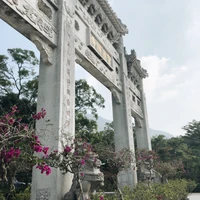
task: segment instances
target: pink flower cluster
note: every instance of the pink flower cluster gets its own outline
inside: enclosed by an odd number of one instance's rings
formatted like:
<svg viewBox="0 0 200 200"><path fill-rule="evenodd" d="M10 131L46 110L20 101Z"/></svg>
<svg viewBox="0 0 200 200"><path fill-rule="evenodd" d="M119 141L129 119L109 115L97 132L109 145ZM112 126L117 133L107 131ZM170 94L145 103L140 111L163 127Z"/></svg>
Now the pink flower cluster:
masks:
<svg viewBox="0 0 200 200"><path fill-rule="evenodd" d="M85 164L85 160L83 159L80 161L81 165L84 165Z"/></svg>
<svg viewBox="0 0 200 200"><path fill-rule="evenodd" d="M19 149L17 148L14 149L12 146L9 151L3 153L3 158L5 158L5 161L8 162L13 158L18 158L20 154L21 153Z"/></svg>
<svg viewBox="0 0 200 200"><path fill-rule="evenodd" d="M104 197L101 195L99 200L104 200Z"/></svg>
<svg viewBox="0 0 200 200"><path fill-rule="evenodd" d="M44 163L41 165L39 165L35 168L37 168L42 171L40 172L43 174L45 172L47 176L51 173L51 168L47 165Z"/></svg>
<svg viewBox="0 0 200 200"><path fill-rule="evenodd" d="M43 147L40 145L34 145L34 148L33 148L35 152L40 153L38 152L43 152L46 156L48 153L49 147Z"/></svg>
<svg viewBox="0 0 200 200"><path fill-rule="evenodd" d="M71 152L72 148L67 145L64 150L64 152L68 153Z"/></svg>
<svg viewBox="0 0 200 200"><path fill-rule="evenodd" d="M33 119L38 120L39 120L45 117L46 113L46 110L42 108L41 111L36 114L33 115Z"/></svg>
<svg viewBox="0 0 200 200"><path fill-rule="evenodd" d="M17 107L18 106L13 106L12 109L12 111L8 113L0 119L0 126L2 126L6 124L7 122L9 125L13 125L15 121L14 117L13 119L14 114L18 112Z"/></svg>

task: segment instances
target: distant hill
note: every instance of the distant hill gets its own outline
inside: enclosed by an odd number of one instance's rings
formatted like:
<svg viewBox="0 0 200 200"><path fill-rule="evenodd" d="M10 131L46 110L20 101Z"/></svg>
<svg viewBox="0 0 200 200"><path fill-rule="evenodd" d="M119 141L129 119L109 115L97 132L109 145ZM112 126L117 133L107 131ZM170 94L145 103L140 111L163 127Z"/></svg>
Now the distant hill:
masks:
<svg viewBox="0 0 200 200"><path fill-rule="evenodd" d="M174 137L172 134L162 131L158 130L156 130L149 128L149 133L151 138L154 136L163 135L168 139ZM104 130L105 125L106 123L110 123L111 121L101 117L102 116L99 116L97 122L98 126L98 130L100 131ZM88 114L87 113L87 117L90 119L94 119L94 117L92 115Z"/></svg>
<svg viewBox="0 0 200 200"><path fill-rule="evenodd" d="M168 139L173 138L171 137L175 137L171 134L163 131L156 130L149 128L149 134L151 138L154 136L163 135Z"/></svg>

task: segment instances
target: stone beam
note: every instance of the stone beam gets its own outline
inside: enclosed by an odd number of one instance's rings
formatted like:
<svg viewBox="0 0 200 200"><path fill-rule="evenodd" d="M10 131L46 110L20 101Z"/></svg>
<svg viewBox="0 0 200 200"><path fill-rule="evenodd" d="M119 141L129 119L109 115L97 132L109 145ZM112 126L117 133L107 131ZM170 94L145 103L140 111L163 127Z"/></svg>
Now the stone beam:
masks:
<svg viewBox="0 0 200 200"><path fill-rule="evenodd" d="M40 37L43 41L51 47L53 48L57 46L57 31L51 20L41 12L40 13L39 8L35 7L33 7L31 3L28 2L30 1L20 0L0 0L0 18L9 24L19 32L29 39L31 39L29 34L35 34Z"/></svg>

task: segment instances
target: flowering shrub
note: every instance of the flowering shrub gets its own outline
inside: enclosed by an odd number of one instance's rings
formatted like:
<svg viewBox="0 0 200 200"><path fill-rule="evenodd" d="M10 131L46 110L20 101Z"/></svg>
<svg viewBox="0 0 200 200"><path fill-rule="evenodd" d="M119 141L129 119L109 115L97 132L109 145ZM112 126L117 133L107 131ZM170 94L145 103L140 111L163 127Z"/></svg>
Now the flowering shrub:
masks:
<svg viewBox="0 0 200 200"><path fill-rule="evenodd" d="M144 149L137 151L137 165L139 177L140 181L147 181L149 186L149 183L150 185L153 176L155 172L155 166L157 162L158 157L157 156L155 152L155 151Z"/></svg>
<svg viewBox="0 0 200 200"><path fill-rule="evenodd" d="M157 156L155 152L155 151L144 149L143 149L137 152L137 161L138 167L142 166L143 165L147 170L152 171L150 170L154 169L155 164L158 157Z"/></svg>
<svg viewBox="0 0 200 200"><path fill-rule="evenodd" d="M0 117L0 176L1 174L0 185L2 188L7 186L10 192L14 190L14 179L17 172L25 171L33 166L37 164L37 168L47 175L49 175L51 171L49 167L44 162L43 157L47 156L49 148L42 146L40 141L39 141L34 129L31 124L26 124L21 122L21 119L17 118L16 115L18 112L17 106L13 106L10 112L5 114L5 115ZM33 125L35 120L39 120L45 116L46 112L43 108L40 112L33 116ZM37 156L34 152L39 153Z"/></svg>
<svg viewBox="0 0 200 200"><path fill-rule="evenodd" d="M57 168L58 168L64 172L62 173L67 173L69 172L74 174L79 177L80 176L84 176L83 172L81 171L83 166L85 165L86 161L90 158L91 154L94 154L94 151L91 145L90 144L85 142L80 139L76 139L72 140L71 138L68 138L67 143L71 145L64 145L63 147L63 151L59 152L56 149L55 151L50 153L48 157L46 158L46 162L51 166Z"/></svg>
<svg viewBox="0 0 200 200"><path fill-rule="evenodd" d="M164 182L168 179L172 179L176 177L180 177L181 175L185 173L185 170L182 162L180 161L176 161L174 162L166 162L168 163L162 162L157 162L155 166L155 170L160 173L162 177L161 176L161 181Z"/></svg>

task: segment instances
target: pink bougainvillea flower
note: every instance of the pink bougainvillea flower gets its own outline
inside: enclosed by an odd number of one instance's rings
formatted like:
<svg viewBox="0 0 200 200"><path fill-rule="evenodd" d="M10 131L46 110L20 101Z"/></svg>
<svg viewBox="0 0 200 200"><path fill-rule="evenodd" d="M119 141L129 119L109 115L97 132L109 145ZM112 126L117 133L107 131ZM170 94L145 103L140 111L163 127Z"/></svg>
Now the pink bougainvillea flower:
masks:
<svg viewBox="0 0 200 200"><path fill-rule="evenodd" d="M9 113L8 115L7 113L5 116L6 119L9 119L10 117Z"/></svg>
<svg viewBox="0 0 200 200"><path fill-rule="evenodd" d="M49 154L48 153L49 147L43 147L43 150L42 150L45 155Z"/></svg>
<svg viewBox="0 0 200 200"><path fill-rule="evenodd" d="M64 150L64 152L65 152L69 153L72 149L68 146L66 146Z"/></svg>
<svg viewBox="0 0 200 200"><path fill-rule="evenodd" d="M42 146L38 145L34 145L34 151L38 153L38 152L42 152L43 150Z"/></svg>
<svg viewBox="0 0 200 200"><path fill-rule="evenodd" d="M43 169L46 173L46 175L49 175L51 172L51 168L47 165L45 165Z"/></svg>
<svg viewBox="0 0 200 200"><path fill-rule="evenodd" d="M82 159L80 162L82 166L83 165L85 164L85 160Z"/></svg>
<svg viewBox="0 0 200 200"><path fill-rule="evenodd" d="M104 197L102 195L98 198L100 198L100 200L104 200Z"/></svg>
<svg viewBox="0 0 200 200"><path fill-rule="evenodd" d="M37 168L42 171L40 172L43 174L45 172L47 176L51 173L51 168L47 165L39 165L35 168Z"/></svg>
<svg viewBox="0 0 200 200"><path fill-rule="evenodd" d="M40 119L45 117L46 113L46 110L42 108L41 111L36 114L33 115L33 119L37 120L41 120Z"/></svg>
<svg viewBox="0 0 200 200"><path fill-rule="evenodd" d="M84 177L84 173L82 171L80 174L81 177Z"/></svg>
<svg viewBox="0 0 200 200"><path fill-rule="evenodd" d="M21 152L20 151L17 147L15 150L12 146L8 152L4 152L4 155L3 155L5 159L6 162L9 162L13 157L18 158Z"/></svg>
<svg viewBox="0 0 200 200"><path fill-rule="evenodd" d="M8 121L9 124L12 125L14 124L15 120L12 118L11 117Z"/></svg>

